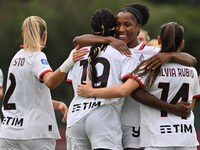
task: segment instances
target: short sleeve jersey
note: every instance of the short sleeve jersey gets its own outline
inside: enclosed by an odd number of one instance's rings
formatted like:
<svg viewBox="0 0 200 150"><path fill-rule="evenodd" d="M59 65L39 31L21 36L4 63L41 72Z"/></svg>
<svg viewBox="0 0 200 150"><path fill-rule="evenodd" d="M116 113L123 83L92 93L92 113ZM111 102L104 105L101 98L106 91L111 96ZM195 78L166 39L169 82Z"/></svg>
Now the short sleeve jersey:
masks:
<svg viewBox="0 0 200 150"><path fill-rule="evenodd" d="M140 103L135 100L134 100L130 95L126 97L125 100L124 104L122 108L122 112L121 117L122 125L128 126L132 126L139 127L140 125L140 113L139 106L140 108ZM156 54L160 51L160 49L156 47L148 46L144 43L143 42L134 48L129 49L135 54L138 60L138 64L137 65L142 61L147 59Z"/></svg>
<svg viewBox="0 0 200 150"><path fill-rule="evenodd" d="M193 147L198 145L198 143L194 126L194 115L192 111L191 115L187 118L182 118L173 114L169 113L141 104L140 108L141 112L140 133L141 137L140 141L142 147L149 147L153 146L158 147L167 147L171 146L188 147ZM190 102L195 98L200 97L199 85L197 72L195 68L181 65L176 63L167 63L161 66L159 74L154 83L152 87L148 91L159 99L160 99L169 103L174 104L181 101ZM140 82L144 83L144 77Z"/></svg>
<svg viewBox="0 0 200 150"><path fill-rule="evenodd" d="M82 60L76 63L69 73L67 81L72 82L73 87L74 91L74 95L75 95L70 105L68 113L67 122L67 127L69 127L73 125L77 122L83 120L88 114L92 112L92 110L97 108L103 105L111 105L115 108L118 113L120 113L124 100L124 98L112 98L108 99L102 98L94 98L96 97L87 98L77 95L77 85L81 83L83 81L89 81L88 76L88 53ZM127 57L118 52L117 50L110 46L107 46L107 48L101 52L97 59L96 67L97 71L97 83L95 83L95 87L107 87L124 83L121 80L127 77L126 75L134 70L137 64L137 60L135 55L133 53L132 57ZM90 49L90 47L87 48Z"/></svg>
<svg viewBox="0 0 200 150"><path fill-rule="evenodd" d="M11 62L9 67L6 91L3 105L2 110L4 117L3 121L2 121L0 137L3 138L22 140L34 139L43 138L50 138L59 139L60 137L56 121L55 114L53 109L52 100L49 88L42 82L41 77L47 72L52 70L48 63L46 56L43 52L37 52L33 53L29 51L25 52L24 53L24 49L22 49L16 53Z"/></svg>
<svg viewBox="0 0 200 150"><path fill-rule="evenodd" d="M4 87L3 86L3 73L0 67L0 88Z"/></svg>

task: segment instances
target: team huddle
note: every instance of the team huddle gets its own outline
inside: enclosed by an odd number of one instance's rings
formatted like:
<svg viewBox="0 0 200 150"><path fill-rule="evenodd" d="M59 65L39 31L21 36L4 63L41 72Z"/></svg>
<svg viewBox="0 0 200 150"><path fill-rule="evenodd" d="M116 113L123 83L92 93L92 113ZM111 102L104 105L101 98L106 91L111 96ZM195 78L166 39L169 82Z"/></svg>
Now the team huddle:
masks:
<svg viewBox="0 0 200 150"><path fill-rule="evenodd" d="M76 37L73 42L77 47L71 51L70 55L56 71L52 70L42 49L45 47L47 38L47 29L46 22L41 18L37 16L31 16L25 19L22 26L23 45L13 58L9 66L6 90L4 96L2 108L4 119L2 120L0 132L0 150L55 150L56 144L56 140L61 138L59 133L54 110L60 110L63 114L62 122L66 122L66 140L67 150L184 150L197 150L198 142L194 124L194 115L192 109L195 98L200 97L198 75L196 69L193 67L196 63L196 59L189 54L180 52L184 45L184 28L176 22L169 22L162 25L158 39L158 43L161 47L151 46L138 40L138 36L143 26L145 26L150 16L149 9L146 5L133 3L124 6L116 16L108 9L98 9L91 17L90 21L93 34L88 34ZM67 74L67 80L71 85L74 91L72 100L68 109L64 103L52 99L50 90L56 88L64 79ZM0 81L0 88L2 84Z"/></svg>

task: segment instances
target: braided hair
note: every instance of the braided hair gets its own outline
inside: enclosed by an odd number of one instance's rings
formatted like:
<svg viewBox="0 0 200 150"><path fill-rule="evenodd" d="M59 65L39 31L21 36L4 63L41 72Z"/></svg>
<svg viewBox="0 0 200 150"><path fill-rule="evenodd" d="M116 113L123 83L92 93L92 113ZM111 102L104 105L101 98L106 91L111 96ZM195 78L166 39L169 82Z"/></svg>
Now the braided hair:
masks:
<svg viewBox="0 0 200 150"><path fill-rule="evenodd" d="M92 15L91 20L91 27L95 35L110 36L114 36L115 32L116 20L114 15L110 10L106 9L98 9L100 10L96 10L94 14ZM97 80L97 73L95 65L96 65L98 56L103 49L105 49L108 44L103 44L99 43L94 45L90 48L90 52L88 57L89 67L89 72L88 74L89 78L92 82L92 86L95 87L94 84Z"/></svg>

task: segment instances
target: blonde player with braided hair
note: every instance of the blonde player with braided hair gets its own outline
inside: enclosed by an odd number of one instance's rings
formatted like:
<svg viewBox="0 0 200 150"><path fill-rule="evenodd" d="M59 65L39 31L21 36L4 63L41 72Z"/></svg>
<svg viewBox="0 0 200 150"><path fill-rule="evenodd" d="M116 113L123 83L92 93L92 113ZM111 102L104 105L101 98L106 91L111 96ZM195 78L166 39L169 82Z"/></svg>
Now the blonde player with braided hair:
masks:
<svg viewBox="0 0 200 150"><path fill-rule="evenodd" d="M52 101L50 90L56 87L64 78L68 71L78 59L74 57L73 60L73 54L77 54L72 52L67 60L54 72L52 70L47 60L46 55L41 51L45 47L47 36L47 29L46 22L41 18L37 16L30 16L24 20L22 27L22 34L24 42L23 41L24 46L16 53L11 62L9 67L6 91L3 102L2 110L4 117L1 125L0 142L0 149L3 150L47 150L55 150L56 140L60 138L54 112L54 109L59 109L64 114L63 123L66 118L67 108L64 102ZM80 59L82 56L77 55Z"/></svg>

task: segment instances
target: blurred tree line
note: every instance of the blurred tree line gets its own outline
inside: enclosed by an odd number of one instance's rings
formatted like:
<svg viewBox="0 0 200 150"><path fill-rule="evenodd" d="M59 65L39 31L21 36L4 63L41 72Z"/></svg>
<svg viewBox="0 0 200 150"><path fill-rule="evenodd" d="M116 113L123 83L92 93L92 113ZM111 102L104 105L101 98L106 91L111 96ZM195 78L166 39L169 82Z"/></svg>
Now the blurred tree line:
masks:
<svg viewBox="0 0 200 150"><path fill-rule="evenodd" d="M106 0L61 0L57 1L53 0L0 0L0 43L1 47L0 60L0 66L4 73L4 90L5 88L7 75L7 71L10 62L14 54L19 50L19 46L23 43L21 35L21 26L24 19L29 16L34 15L40 16L47 22L48 36L46 48L43 50L46 54L49 62L53 70L57 69L68 56L69 52L74 48L72 41L75 36L88 33L92 33L90 27L90 16L96 9L103 8L108 8L116 15L119 10L126 4L134 2L143 3L147 5L150 9L151 17L148 24L143 28L149 32L151 38L157 38L161 25L170 21L174 21L184 26L185 30L185 47L183 51L187 52L194 56L199 60L200 53L199 49L200 33L200 1L198 0L157 0ZM64 101L68 106L70 102L70 87L64 80L56 89L52 90L52 95L53 99ZM196 68L199 72L199 62Z"/></svg>

